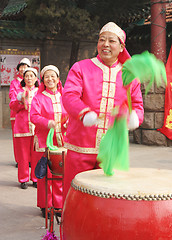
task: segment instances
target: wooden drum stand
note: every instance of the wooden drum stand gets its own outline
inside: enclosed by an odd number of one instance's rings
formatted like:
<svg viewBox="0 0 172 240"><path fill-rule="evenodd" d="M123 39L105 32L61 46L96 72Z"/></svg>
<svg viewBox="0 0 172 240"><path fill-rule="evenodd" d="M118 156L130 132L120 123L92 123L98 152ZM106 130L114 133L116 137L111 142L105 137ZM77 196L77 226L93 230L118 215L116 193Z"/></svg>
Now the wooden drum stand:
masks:
<svg viewBox="0 0 172 240"><path fill-rule="evenodd" d="M63 188L64 169L64 164L66 149L64 148L60 148L56 151L50 151L49 148L47 152L48 158L47 168L49 167L52 174L52 177L50 179L46 173L46 185L45 183L46 191L46 198L45 217L45 224L46 230L48 227L48 213L50 214L49 231L50 232L52 233L54 228L54 215L55 215L58 226L59 224L60 226L61 222L58 217L57 214L58 213L62 214L62 209L55 209L54 206L48 208L48 181L61 181L62 179L62 190ZM57 176L61 178L54 177L53 176ZM52 188L52 195L53 193L53 186ZM53 206L53 203L52 204Z"/></svg>

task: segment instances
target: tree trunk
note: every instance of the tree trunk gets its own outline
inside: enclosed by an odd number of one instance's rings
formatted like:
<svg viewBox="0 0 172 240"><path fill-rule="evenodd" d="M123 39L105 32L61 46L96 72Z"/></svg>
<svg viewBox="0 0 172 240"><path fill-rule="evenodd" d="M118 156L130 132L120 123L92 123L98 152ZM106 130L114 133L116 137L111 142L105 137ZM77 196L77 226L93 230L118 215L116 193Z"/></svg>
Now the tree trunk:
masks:
<svg viewBox="0 0 172 240"><path fill-rule="evenodd" d="M77 61L78 57L78 54L80 42L75 40L73 40L72 43L71 53L70 60L70 66L69 67L71 68L73 64Z"/></svg>

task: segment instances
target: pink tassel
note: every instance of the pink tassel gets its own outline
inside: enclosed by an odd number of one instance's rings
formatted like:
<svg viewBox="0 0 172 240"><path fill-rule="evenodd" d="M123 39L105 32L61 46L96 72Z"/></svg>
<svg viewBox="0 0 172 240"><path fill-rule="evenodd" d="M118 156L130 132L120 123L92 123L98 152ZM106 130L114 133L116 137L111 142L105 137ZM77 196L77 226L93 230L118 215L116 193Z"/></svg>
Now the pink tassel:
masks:
<svg viewBox="0 0 172 240"><path fill-rule="evenodd" d="M59 238L55 236L55 235L53 231L52 233L47 230L47 232L45 236L43 236L42 240L59 240Z"/></svg>

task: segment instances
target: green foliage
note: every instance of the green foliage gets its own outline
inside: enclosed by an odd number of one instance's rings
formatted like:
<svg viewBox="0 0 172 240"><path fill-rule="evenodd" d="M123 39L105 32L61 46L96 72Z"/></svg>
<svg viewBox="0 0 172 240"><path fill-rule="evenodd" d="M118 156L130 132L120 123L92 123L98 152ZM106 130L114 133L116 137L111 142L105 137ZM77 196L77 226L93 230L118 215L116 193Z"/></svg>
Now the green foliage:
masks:
<svg viewBox="0 0 172 240"><path fill-rule="evenodd" d="M95 37L95 29L99 29L98 20L98 16L91 17L88 11L79 7L80 5L77 4L78 1L70 0L72 1L52 0L27 0L28 7L25 11L26 18L26 22L28 30L33 32L38 30L44 32L49 37L55 37L60 34L67 37L71 39L77 39L86 38L91 39Z"/></svg>

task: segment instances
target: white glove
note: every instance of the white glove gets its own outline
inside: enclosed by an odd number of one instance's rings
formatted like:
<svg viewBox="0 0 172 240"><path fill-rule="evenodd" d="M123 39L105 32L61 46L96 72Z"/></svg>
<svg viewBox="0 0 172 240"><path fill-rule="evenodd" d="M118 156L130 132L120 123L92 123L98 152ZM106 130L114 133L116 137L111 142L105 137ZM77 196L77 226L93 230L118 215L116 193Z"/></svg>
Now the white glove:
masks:
<svg viewBox="0 0 172 240"><path fill-rule="evenodd" d="M19 92L17 95L17 100L20 101L22 100L23 92Z"/></svg>
<svg viewBox="0 0 172 240"><path fill-rule="evenodd" d="M89 126L93 126L93 125L97 124L98 121L97 114L93 111L86 113L83 119L83 125L87 127Z"/></svg>
<svg viewBox="0 0 172 240"><path fill-rule="evenodd" d="M128 126L129 130L133 130L139 127L139 119L135 110L132 110L131 114L130 114Z"/></svg>

